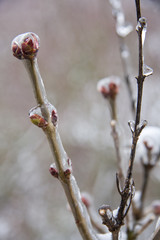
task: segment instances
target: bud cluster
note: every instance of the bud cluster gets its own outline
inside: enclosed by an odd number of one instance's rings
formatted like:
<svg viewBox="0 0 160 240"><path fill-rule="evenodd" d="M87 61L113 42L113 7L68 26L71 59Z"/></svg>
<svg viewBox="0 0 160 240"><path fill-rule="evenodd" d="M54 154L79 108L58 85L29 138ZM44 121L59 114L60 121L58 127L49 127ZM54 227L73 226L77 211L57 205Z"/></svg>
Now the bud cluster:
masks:
<svg viewBox="0 0 160 240"><path fill-rule="evenodd" d="M26 59L33 60L36 56L40 46L40 40L38 36L34 33L30 32L28 32L19 35L13 39L11 46L12 51L14 56L19 59Z"/></svg>

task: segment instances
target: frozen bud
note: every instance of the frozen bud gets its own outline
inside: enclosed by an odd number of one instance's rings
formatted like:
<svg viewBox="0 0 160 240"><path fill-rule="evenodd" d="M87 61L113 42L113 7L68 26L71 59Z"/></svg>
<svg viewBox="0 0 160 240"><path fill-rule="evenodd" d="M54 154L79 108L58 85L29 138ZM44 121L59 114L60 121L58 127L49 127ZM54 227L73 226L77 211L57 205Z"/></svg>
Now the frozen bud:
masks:
<svg viewBox="0 0 160 240"><path fill-rule="evenodd" d="M113 213L109 205L102 205L104 206L100 207L98 211L101 217L108 217L106 218L111 219L113 215Z"/></svg>
<svg viewBox="0 0 160 240"><path fill-rule="evenodd" d="M82 192L81 195L82 202L83 202L87 209L88 208L92 205L92 200L91 196L87 193L86 192Z"/></svg>
<svg viewBox="0 0 160 240"><path fill-rule="evenodd" d="M143 164L148 164L148 157L150 153L150 161L149 163L154 166L158 160L160 155L160 150L159 152L160 146L160 140L159 142L160 136L160 128L158 127L148 126L144 128L140 135L139 140L137 146L137 155L139 159L143 159Z"/></svg>
<svg viewBox="0 0 160 240"><path fill-rule="evenodd" d="M58 121L58 116L56 111L54 109L51 114L51 120L54 126L56 126Z"/></svg>
<svg viewBox="0 0 160 240"><path fill-rule="evenodd" d="M46 128L48 124L48 122L43 118L40 107L38 106L37 108L37 106L33 108L29 111L29 117L32 123L41 128Z"/></svg>
<svg viewBox="0 0 160 240"><path fill-rule="evenodd" d="M151 143L147 141L142 142L144 143L144 145L148 151L150 151L154 148L153 147L152 143Z"/></svg>
<svg viewBox="0 0 160 240"><path fill-rule="evenodd" d="M59 176L58 172L56 168L55 164L51 164L49 170L49 171L53 177L58 178Z"/></svg>
<svg viewBox="0 0 160 240"><path fill-rule="evenodd" d="M98 84L97 85L97 90L102 93L102 94L104 97L109 99L109 98L114 100L119 91L120 79L119 77L115 76L110 76L110 77L99 80Z"/></svg>
<svg viewBox="0 0 160 240"><path fill-rule="evenodd" d="M13 39L11 46L12 52L13 50L13 55L19 59L28 59L33 60L35 58L40 46L40 40L38 36L34 33L30 32L28 32L19 35Z"/></svg>
<svg viewBox="0 0 160 240"><path fill-rule="evenodd" d="M154 201L153 201L152 205L153 213L156 215L160 215L160 200L156 200Z"/></svg>
<svg viewBox="0 0 160 240"><path fill-rule="evenodd" d="M69 179L71 174L71 170L70 169L66 169L64 172L64 176L68 179Z"/></svg>
<svg viewBox="0 0 160 240"><path fill-rule="evenodd" d="M30 116L31 122L37 126L41 128L45 128L48 124L48 123L45 119L40 116L36 114L32 114L34 115Z"/></svg>

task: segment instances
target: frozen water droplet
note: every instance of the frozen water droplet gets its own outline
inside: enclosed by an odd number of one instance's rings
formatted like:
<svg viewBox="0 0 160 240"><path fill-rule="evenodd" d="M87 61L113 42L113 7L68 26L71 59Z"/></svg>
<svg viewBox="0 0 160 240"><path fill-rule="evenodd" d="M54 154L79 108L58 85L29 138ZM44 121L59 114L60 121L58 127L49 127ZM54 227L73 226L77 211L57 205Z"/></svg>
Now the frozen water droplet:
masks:
<svg viewBox="0 0 160 240"><path fill-rule="evenodd" d="M48 124L48 123L43 117L41 112L41 108L38 106L37 106L33 108L29 111L29 116L31 120L32 123L41 128L46 128Z"/></svg>
<svg viewBox="0 0 160 240"><path fill-rule="evenodd" d="M121 4L119 0L109 0L110 4L116 9L119 9L121 6Z"/></svg>
<svg viewBox="0 0 160 240"><path fill-rule="evenodd" d="M153 74L153 69L150 67L144 64L143 69L143 74L146 78L147 77Z"/></svg>
<svg viewBox="0 0 160 240"><path fill-rule="evenodd" d="M128 124L132 133L134 132L135 126L135 121L131 120L128 122Z"/></svg>
<svg viewBox="0 0 160 240"><path fill-rule="evenodd" d="M146 34L147 30L146 26L144 29L143 27L142 34L142 45L144 45Z"/></svg>
<svg viewBox="0 0 160 240"><path fill-rule="evenodd" d="M108 218L108 219L112 219L113 214L111 210L109 209L106 210L106 214Z"/></svg>
<svg viewBox="0 0 160 240"><path fill-rule="evenodd" d="M142 45L144 45L145 38L147 30L147 23L146 18L142 17L143 18L140 18L136 27L137 32L140 33L141 33L142 41Z"/></svg>
<svg viewBox="0 0 160 240"><path fill-rule="evenodd" d="M42 117L41 108L38 106L34 107L29 111L29 117L30 117L36 114Z"/></svg>
<svg viewBox="0 0 160 240"><path fill-rule="evenodd" d="M129 56L129 51L127 49L123 49L125 50L122 50L121 55L123 59L127 59Z"/></svg>
<svg viewBox="0 0 160 240"><path fill-rule="evenodd" d="M58 117L56 108L50 103L48 101L47 104L46 103L48 109L50 113L51 120L54 126L56 126L57 125Z"/></svg>
<svg viewBox="0 0 160 240"><path fill-rule="evenodd" d="M126 24L121 25L123 24L117 24L116 29L117 34L121 37L123 38L130 34L133 30L133 26L130 24L126 23Z"/></svg>

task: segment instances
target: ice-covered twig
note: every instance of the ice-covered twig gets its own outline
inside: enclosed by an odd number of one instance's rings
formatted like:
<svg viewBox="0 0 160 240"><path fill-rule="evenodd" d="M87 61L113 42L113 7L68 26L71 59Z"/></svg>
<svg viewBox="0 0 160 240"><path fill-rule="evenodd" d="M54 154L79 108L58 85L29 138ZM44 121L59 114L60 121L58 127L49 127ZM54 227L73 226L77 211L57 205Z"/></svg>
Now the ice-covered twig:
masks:
<svg viewBox="0 0 160 240"><path fill-rule="evenodd" d="M110 3L112 7L112 13L115 19L116 23L116 32L118 37L119 43L120 54L122 62L123 69L125 82L128 90L131 107L132 112L135 117L135 104L136 100L134 95L133 88L130 75L131 75L130 70L131 72L130 61L130 52L127 45L125 41L125 38L132 32L133 28L133 26L125 21L125 16L122 7L121 0L109 0Z"/></svg>
<svg viewBox="0 0 160 240"><path fill-rule="evenodd" d="M123 185L124 176L123 174L121 157L120 150L120 145L118 129L117 124L117 116L116 101L117 95L119 91L120 79L118 76L109 76L109 77L99 80L97 84L97 89L103 96L107 101L109 103L111 119L111 132L113 139L116 152L117 161L118 165L118 173L121 186Z"/></svg>
<svg viewBox="0 0 160 240"><path fill-rule="evenodd" d="M112 221L112 228L110 228L110 220L108 224L108 219L100 214L105 221L106 225L112 233L115 232L119 232L121 227L124 223L124 219L127 214L130 205L134 194L134 182L132 179L133 166L135 157L136 150L138 139L147 122L145 121L140 122L141 110L142 96L144 79L147 76L144 71L144 55L143 51L147 24L146 23L146 19L144 18L140 18L139 20L138 18L138 23L136 29L138 34L139 46L139 64L138 77L136 77L137 81L137 89L138 87L137 99L136 112L135 123L130 125L132 136L132 143L130 155L129 164L125 181L124 187L121 191L119 187L119 189L121 198L121 200L116 217L114 217L114 221ZM106 216L105 211L102 211L102 215L104 213ZM138 10L138 5L137 7L137 12Z"/></svg>
<svg viewBox="0 0 160 240"><path fill-rule="evenodd" d="M51 174L60 180L71 208L73 214L78 228L81 235L84 240L97 240L98 238L94 232L92 227L90 221L87 211L81 199L81 195L75 179L72 172L72 166L71 161L68 157L64 149L58 132L57 125L58 118L56 109L48 102L43 82L38 67L37 60L36 56L39 48L39 38L36 34L29 32L30 33L25 33L18 36L12 41L12 47L13 55L19 59L24 59L26 67L29 73L33 87L35 96L37 102L37 106L30 111L30 117L33 123L39 127L41 127L45 133L47 137L55 160L56 168L52 169L52 166L50 169Z"/></svg>

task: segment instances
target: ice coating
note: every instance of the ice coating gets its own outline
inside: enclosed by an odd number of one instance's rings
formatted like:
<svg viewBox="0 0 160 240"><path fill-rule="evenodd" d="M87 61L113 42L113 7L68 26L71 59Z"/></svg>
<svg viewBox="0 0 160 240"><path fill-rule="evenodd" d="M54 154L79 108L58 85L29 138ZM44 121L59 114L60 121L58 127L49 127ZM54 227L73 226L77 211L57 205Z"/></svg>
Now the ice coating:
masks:
<svg viewBox="0 0 160 240"><path fill-rule="evenodd" d="M145 39L147 30L147 25L146 18L142 17L143 18L140 18L136 27L137 32L140 33L141 33L142 42L142 46L144 46Z"/></svg>
<svg viewBox="0 0 160 240"><path fill-rule="evenodd" d="M158 127L148 126L144 128L139 138L139 140L137 146L137 151L138 157L139 159L143 159L144 163L146 163L148 162L147 151L147 145L150 149L151 147L151 163L153 163L154 164L156 160L158 160L160 153L160 128Z"/></svg>
<svg viewBox="0 0 160 240"><path fill-rule="evenodd" d="M13 55L19 59L34 59L39 49L40 45L40 41L39 36L32 32L29 32L21 34L14 38L11 44L11 48L13 52Z"/></svg>
<svg viewBox="0 0 160 240"><path fill-rule="evenodd" d="M120 78L116 76L112 76L105 78L98 81L97 86L97 90L102 93L105 98L115 98L115 97L117 94L119 90L120 80Z"/></svg>
<svg viewBox="0 0 160 240"><path fill-rule="evenodd" d="M133 31L133 26L129 23L125 22L125 18L122 8L120 0L111 0L109 1L112 6L112 13L116 20L116 31L119 36L123 38L127 36L129 33Z"/></svg>
<svg viewBox="0 0 160 240"><path fill-rule="evenodd" d="M153 69L145 64L144 63L143 70L143 75L147 77L153 74Z"/></svg>

